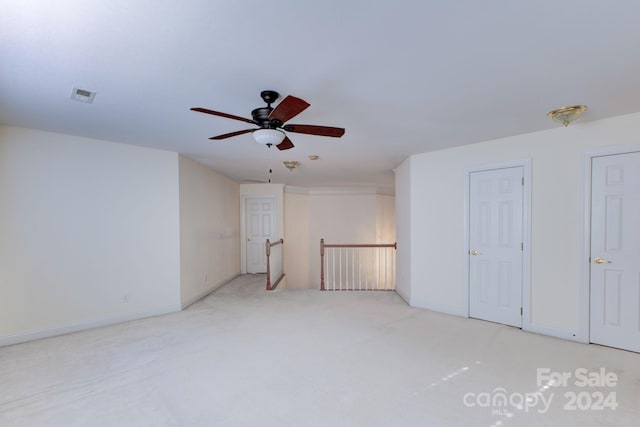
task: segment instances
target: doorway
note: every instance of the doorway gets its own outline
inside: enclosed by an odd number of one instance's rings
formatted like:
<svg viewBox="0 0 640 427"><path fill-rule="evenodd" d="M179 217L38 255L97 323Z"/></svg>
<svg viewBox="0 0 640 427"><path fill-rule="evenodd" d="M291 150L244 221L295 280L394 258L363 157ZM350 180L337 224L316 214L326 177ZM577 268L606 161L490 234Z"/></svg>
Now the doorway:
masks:
<svg viewBox="0 0 640 427"><path fill-rule="evenodd" d="M246 272L251 274L262 273L266 273L267 268L266 249L265 243L267 239L275 241L277 236L276 227L276 198L272 196L247 196L244 203L246 239L245 244L246 252Z"/></svg>
<svg viewBox="0 0 640 427"><path fill-rule="evenodd" d="M640 152L621 153L593 156L590 159L591 166L590 185L589 267L589 342L632 351L640 352L640 264L638 260L640 253Z"/></svg>
<svg viewBox="0 0 640 427"><path fill-rule="evenodd" d="M529 324L523 320L529 306L529 222L528 224L530 197L529 172L530 168L529 161L481 167L467 172L467 192L466 227L467 251L465 255L468 278L469 317L477 318L520 328Z"/></svg>

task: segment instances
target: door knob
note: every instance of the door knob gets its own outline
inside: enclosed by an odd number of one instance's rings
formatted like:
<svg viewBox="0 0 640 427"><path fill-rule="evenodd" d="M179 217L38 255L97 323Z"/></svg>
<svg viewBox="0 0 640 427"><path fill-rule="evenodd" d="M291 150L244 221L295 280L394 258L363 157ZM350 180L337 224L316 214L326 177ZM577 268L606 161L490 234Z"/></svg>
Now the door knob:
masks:
<svg viewBox="0 0 640 427"><path fill-rule="evenodd" d="M476 250L471 250L470 253L473 256L481 255L481 253Z"/></svg>
<svg viewBox="0 0 640 427"><path fill-rule="evenodd" d="M599 257L594 258L594 260L595 264L602 264L611 263L611 261L606 260Z"/></svg>

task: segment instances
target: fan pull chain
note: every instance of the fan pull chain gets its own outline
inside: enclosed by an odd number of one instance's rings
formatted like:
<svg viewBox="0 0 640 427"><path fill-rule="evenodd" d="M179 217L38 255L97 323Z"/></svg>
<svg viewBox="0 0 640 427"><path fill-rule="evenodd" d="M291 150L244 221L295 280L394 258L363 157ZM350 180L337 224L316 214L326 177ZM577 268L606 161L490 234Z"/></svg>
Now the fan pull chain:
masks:
<svg viewBox="0 0 640 427"><path fill-rule="evenodd" d="M272 167L272 144L267 144L269 153L268 156L268 179L268 183L271 183Z"/></svg>

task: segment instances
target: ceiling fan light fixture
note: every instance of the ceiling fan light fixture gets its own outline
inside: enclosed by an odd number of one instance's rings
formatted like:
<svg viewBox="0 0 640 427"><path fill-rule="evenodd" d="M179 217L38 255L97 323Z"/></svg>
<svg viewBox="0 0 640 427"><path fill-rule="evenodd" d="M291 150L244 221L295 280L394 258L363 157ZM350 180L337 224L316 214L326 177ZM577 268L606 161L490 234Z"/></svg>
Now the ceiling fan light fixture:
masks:
<svg viewBox="0 0 640 427"><path fill-rule="evenodd" d="M263 128L255 131L252 134L256 142L260 144L267 145L279 145L285 138L285 134L281 131L274 129Z"/></svg>
<svg viewBox="0 0 640 427"><path fill-rule="evenodd" d="M283 162L284 166L292 172L301 164L299 161L295 160L286 160L284 161Z"/></svg>
<svg viewBox="0 0 640 427"><path fill-rule="evenodd" d="M588 107L585 105L576 105L572 106L569 106L550 111L547 115L552 119L557 122L562 123L566 127L574 120L578 118Z"/></svg>

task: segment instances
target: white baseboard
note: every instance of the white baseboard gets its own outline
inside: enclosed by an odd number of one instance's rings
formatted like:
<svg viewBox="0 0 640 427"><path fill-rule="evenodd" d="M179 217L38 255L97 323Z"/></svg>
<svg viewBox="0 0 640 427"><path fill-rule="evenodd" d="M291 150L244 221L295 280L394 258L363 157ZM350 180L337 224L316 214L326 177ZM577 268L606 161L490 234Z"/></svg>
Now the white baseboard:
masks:
<svg viewBox="0 0 640 427"><path fill-rule="evenodd" d="M410 301L410 297L406 295L405 295L403 291L399 291L397 287L396 287L395 291L397 295L399 295L407 305L411 306Z"/></svg>
<svg viewBox="0 0 640 427"><path fill-rule="evenodd" d="M16 334L0 337L0 347L22 343L71 333L94 328L106 326L133 320L156 316L181 311L181 307L177 304L173 304L168 306L146 311L122 314L111 317L91 321L51 328L32 331L21 332Z"/></svg>
<svg viewBox="0 0 640 427"><path fill-rule="evenodd" d="M229 278L217 283L183 302L181 306L183 310L189 306L205 297L218 288L230 282L240 276L240 273L237 273Z"/></svg>
<svg viewBox="0 0 640 427"><path fill-rule="evenodd" d="M579 333L571 331L549 327L542 325L531 323L527 328L524 324L521 330L528 332L549 336L582 343L589 343ZM462 317L469 318L468 313L463 309L441 306L430 304L415 306L416 307L438 312Z"/></svg>
<svg viewBox="0 0 640 427"><path fill-rule="evenodd" d="M27 331L5 336L0 336L0 347L12 345L66 334L99 327L107 326L133 320L156 316L180 311L197 301L203 298L219 287L238 277L239 274L238 274L213 286L192 298L184 304L175 304L150 310L130 313L120 314L111 317L68 325L38 330Z"/></svg>
<svg viewBox="0 0 640 427"><path fill-rule="evenodd" d="M422 308L433 311L445 314L468 318L468 314L464 308L460 308L431 304L426 304L422 305L411 305L418 308Z"/></svg>
<svg viewBox="0 0 640 427"><path fill-rule="evenodd" d="M550 336L567 340L569 340L584 343L588 342L582 338L579 333L571 331L549 327L537 324L531 323L527 329L523 328L524 331Z"/></svg>

